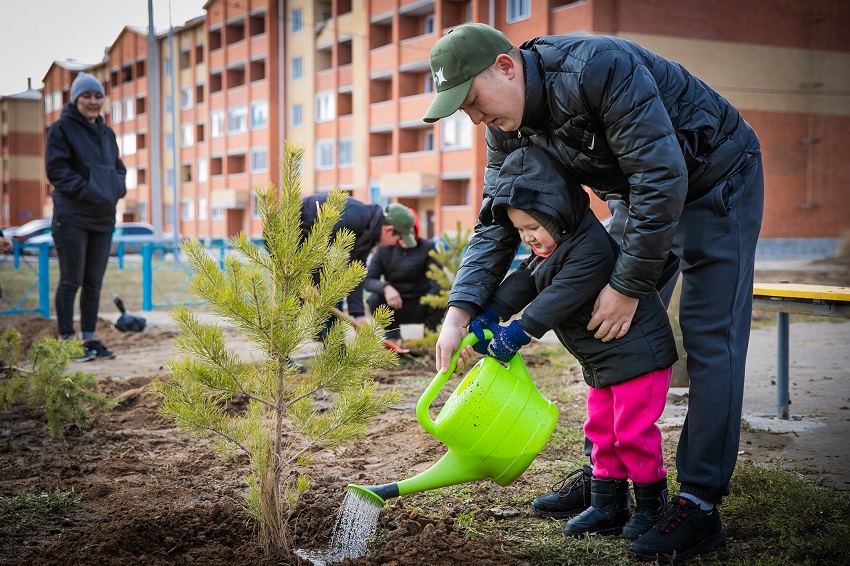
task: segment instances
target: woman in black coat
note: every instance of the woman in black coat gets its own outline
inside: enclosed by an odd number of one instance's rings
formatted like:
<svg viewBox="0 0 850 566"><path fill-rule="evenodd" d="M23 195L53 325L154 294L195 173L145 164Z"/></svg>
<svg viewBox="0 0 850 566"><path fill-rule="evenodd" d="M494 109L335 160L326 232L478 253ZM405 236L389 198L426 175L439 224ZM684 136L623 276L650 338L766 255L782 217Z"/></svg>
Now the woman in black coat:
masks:
<svg viewBox="0 0 850 566"><path fill-rule="evenodd" d="M54 189L51 194L54 204L52 232L60 268L60 275L55 301L59 338L63 340L75 337L73 322L76 295L81 286L80 307L80 323L84 354L78 361L116 357L95 336L102 280L107 266L116 217L116 203L126 192L125 181L126 169L120 158L115 134L104 122L100 115L104 100L104 88L95 77L80 71L71 88L71 102L64 108L58 121L51 126L46 140L46 168L48 178Z"/></svg>

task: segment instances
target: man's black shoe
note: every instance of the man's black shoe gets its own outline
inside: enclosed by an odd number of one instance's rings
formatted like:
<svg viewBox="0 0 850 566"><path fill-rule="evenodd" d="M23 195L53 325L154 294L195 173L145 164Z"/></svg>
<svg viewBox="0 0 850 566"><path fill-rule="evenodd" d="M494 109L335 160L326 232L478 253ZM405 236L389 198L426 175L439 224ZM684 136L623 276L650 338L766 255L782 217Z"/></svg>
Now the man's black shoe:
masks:
<svg viewBox="0 0 850 566"><path fill-rule="evenodd" d="M531 504L534 513L541 517L567 518L582 512L590 506L591 493L590 489L592 470L589 466L585 465L580 469L574 471L552 487L552 492L538 497Z"/></svg>
<svg viewBox="0 0 850 566"><path fill-rule="evenodd" d="M109 350L100 342L96 340L89 340L84 343L83 347L86 352L94 351L96 359L112 359L116 357L115 353Z"/></svg>
<svg viewBox="0 0 850 566"><path fill-rule="evenodd" d="M713 550L724 544L727 536L722 526L718 510L704 511L696 504L680 496L675 498L667 504L658 522L647 532L631 543L629 550L641 559L664 562L669 561L678 562L686 560L697 554Z"/></svg>

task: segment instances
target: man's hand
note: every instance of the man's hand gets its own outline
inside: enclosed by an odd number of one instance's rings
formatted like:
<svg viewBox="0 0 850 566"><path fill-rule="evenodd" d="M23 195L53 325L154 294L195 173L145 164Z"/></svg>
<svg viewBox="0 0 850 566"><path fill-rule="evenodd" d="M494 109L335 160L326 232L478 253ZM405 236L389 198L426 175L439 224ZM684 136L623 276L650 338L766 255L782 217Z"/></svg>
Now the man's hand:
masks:
<svg viewBox="0 0 850 566"><path fill-rule="evenodd" d="M587 326L588 331L596 330L594 337L605 342L624 336L629 329L638 304L638 299L627 297L616 291L607 284L595 302L592 313L592 317Z"/></svg>
<svg viewBox="0 0 850 566"><path fill-rule="evenodd" d="M450 364L452 354L457 350L461 340L467 333L467 327L471 319L471 315L464 310L458 307L449 307L436 344L436 367L439 372L443 372L447 370Z"/></svg>
<svg viewBox="0 0 850 566"><path fill-rule="evenodd" d="M391 285L387 284L383 289L383 292L386 304L390 307L394 309L398 309L402 308L403 302L401 297L397 290Z"/></svg>

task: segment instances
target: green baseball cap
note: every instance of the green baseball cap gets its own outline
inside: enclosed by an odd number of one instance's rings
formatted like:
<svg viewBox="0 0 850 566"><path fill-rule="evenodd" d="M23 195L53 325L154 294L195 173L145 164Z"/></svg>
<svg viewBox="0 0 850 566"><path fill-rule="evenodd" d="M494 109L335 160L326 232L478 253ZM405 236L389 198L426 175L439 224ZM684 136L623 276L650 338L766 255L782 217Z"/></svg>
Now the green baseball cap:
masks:
<svg viewBox="0 0 850 566"><path fill-rule="evenodd" d="M395 231L399 233L403 241L408 248L415 248L417 245L417 241L414 236L415 219L413 214L409 208L399 203L391 203L386 209L384 213L385 218L388 224L392 225Z"/></svg>
<svg viewBox="0 0 850 566"><path fill-rule="evenodd" d="M430 64L437 93L423 119L426 123L433 123L456 112L463 103L468 94L472 80L476 75L493 64L497 56L508 52L513 46L503 33L485 24L477 23L462 24L451 30L433 46L430 56Z"/></svg>

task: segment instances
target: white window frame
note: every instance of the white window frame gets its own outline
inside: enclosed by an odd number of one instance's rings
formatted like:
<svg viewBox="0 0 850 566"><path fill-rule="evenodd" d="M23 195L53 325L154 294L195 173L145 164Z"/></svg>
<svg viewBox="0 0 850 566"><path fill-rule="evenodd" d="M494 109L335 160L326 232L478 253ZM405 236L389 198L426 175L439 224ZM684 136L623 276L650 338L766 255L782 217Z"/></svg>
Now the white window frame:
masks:
<svg viewBox="0 0 850 566"><path fill-rule="evenodd" d="M125 177L125 186L127 190L132 190L137 188L138 184L137 167L127 167Z"/></svg>
<svg viewBox="0 0 850 566"><path fill-rule="evenodd" d="M199 221L207 220L208 214L208 202L206 197L198 197L198 203L197 217Z"/></svg>
<svg viewBox="0 0 850 566"><path fill-rule="evenodd" d="M52 92L53 102L53 108L56 112L62 108L62 93L59 89Z"/></svg>
<svg viewBox="0 0 850 566"><path fill-rule="evenodd" d="M227 108L227 133L230 134L247 132L248 128L248 107L244 105Z"/></svg>
<svg viewBox="0 0 850 566"><path fill-rule="evenodd" d="M208 162L205 158L201 158L197 160L196 171L196 179L198 183L206 182L208 179Z"/></svg>
<svg viewBox="0 0 850 566"><path fill-rule="evenodd" d="M317 170L326 170L333 169L334 165L334 141L331 139L325 139L316 141L315 151L316 167Z"/></svg>
<svg viewBox="0 0 850 566"><path fill-rule="evenodd" d="M181 110L189 110L192 106L193 86L182 86L180 92L180 106Z"/></svg>
<svg viewBox="0 0 850 566"><path fill-rule="evenodd" d="M121 111L122 107L122 103L119 101L113 101L111 105L111 120L113 124L121 123L122 119L122 113Z"/></svg>
<svg viewBox="0 0 850 566"><path fill-rule="evenodd" d="M257 146L250 149L250 172L255 173L266 172L268 169L268 151L266 146Z"/></svg>
<svg viewBox="0 0 850 566"><path fill-rule="evenodd" d="M531 17L531 0L507 0L506 5L506 19L507 23L512 23L528 19Z"/></svg>
<svg viewBox="0 0 850 566"><path fill-rule="evenodd" d="M121 141L120 148L122 155L134 155L136 152L136 132L128 132L130 133L124 133L121 137Z"/></svg>
<svg viewBox="0 0 850 566"><path fill-rule="evenodd" d="M123 117L124 121L132 120L135 116L135 99L132 97L128 97L123 99L122 104Z"/></svg>
<svg viewBox="0 0 850 566"><path fill-rule="evenodd" d="M298 57L293 57L291 61L292 65L291 70L291 80L299 80L303 78L303 63L304 59L303 56L296 56Z"/></svg>
<svg viewBox="0 0 850 566"><path fill-rule="evenodd" d="M194 133L195 125L191 123L181 124L181 147L191 147L194 143Z"/></svg>
<svg viewBox="0 0 850 566"><path fill-rule="evenodd" d="M298 8L291 10L290 15L290 33L297 33L303 30L303 12L302 8Z"/></svg>
<svg viewBox="0 0 850 566"><path fill-rule="evenodd" d="M210 207L210 217L209 215L210 220L223 220L225 217L225 211L224 207L214 205Z"/></svg>
<svg viewBox="0 0 850 566"><path fill-rule="evenodd" d="M353 165L354 159L354 142L352 137L343 137L338 140L337 162L339 167L347 167Z"/></svg>
<svg viewBox="0 0 850 566"><path fill-rule="evenodd" d="M220 137L225 134L224 125L224 111L220 110L215 110L210 112L209 116L210 118L210 137Z"/></svg>
<svg viewBox="0 0 850 566"><path fill-rule="evenodd" d="M423 35L429 35L435 33L435 14L431 13L424 16L423 23Z"/></svg>
<svg viewBox="0 0 850 566"><path fill-rule="evenodd" d="M180 217L181 221L192 221L194 216L194 203L192 199L188 198L181 199L180 213Z"/></svg>
<svg viewBox="0 0 850 566"><path fill-rule="evenodd" d="M268 127L268 102L265 100L251 101L251 130L263 129Z"/></svg>
<svg viewBox="0 0 850 566"><path fill-rule="evenodd" d="M335 92L330 90L319 92L315 94L315 121L319 123L331 121L335 118Z"/></svg>
<svg viewBox="0 0 850 566"><path fill-rule="evenodd" d="M293 104L291 108L291 123L292 127L300 127L304 125L304 115L303 104Z"/></svg>
<svg viewBox="0 0 850 566"><path fill-rule="evenodd" d="M441 120L441 146L443 150L450 150L471 148L472 140L473 125L465 113L457 113Z"/></svg>

